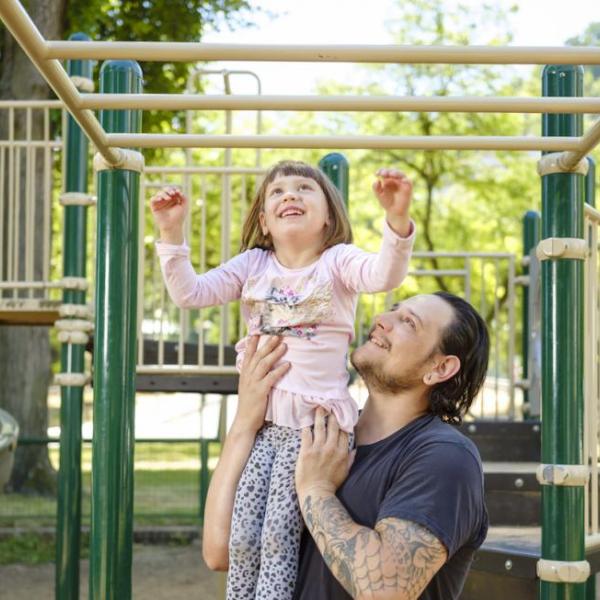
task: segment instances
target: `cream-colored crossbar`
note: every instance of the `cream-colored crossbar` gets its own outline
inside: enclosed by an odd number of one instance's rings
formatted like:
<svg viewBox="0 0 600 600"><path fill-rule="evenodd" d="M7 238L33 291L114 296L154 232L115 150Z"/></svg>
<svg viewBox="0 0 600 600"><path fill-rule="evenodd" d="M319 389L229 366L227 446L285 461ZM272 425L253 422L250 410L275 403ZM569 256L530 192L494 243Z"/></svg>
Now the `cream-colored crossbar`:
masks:
<svg viewBox="0 0 600 600"><path fill-rule="evenodd" d="M578 148L580 138L568 137L559 137L491 136L487 137L469 136L432 136L428 137L410 136L330 136L226 135L158 134L107 134L110 146L125 148L175 147L222 148L283 148L358 149L377 148L381 149L466 150L510 150L533 151L539 150L552 151L574 149Z"/></svg>
<svg viewBox="0 0 600 600"><path fill-rule="evenodd" d="M598 120L591 129L588 130L580 140L580 145L577 150L566 153L562 162L568 169L573 167L592 150L593 150L600 141L600 120Z"/></svg>
<svg viewBox="0 0 600 600"><path fill-rule="evenodd" d="M0 5L0 17L9 30L36 67L63 102L71 114L108 162L116 162L118 157L115 151L110 148L104 131L94 115L91 111L80 109L78 105L79 93L62 66L58 60L48 60L46 42L26 12L17 0L1 0Z"/></svg>
<svg viewBox="0 0 600 600"><path fill-rule="evenodd" d="M157 167L146 167L143 171L147 174L228 174L253 175L264 175L267 169L260 167L211 167L189 166L164 167L159 166Z"/></svg>
<svg viewBox="0 0 600 600"><path fill-rule="evenodd" d="M319 111L397 111L430 112L517 113L600 113L600 98L561 98L475 97L434 97L338 96L233 95L161 94L88 94L80 98L80 107L88 109L129 109L133 108L171 110L258 110Z"/></svg>
<svg viewBox="0 0 600 600"><path fill-rule="evenodd" d="M47 43L46 58L59 59L125 59L168 62L175 61L256 61L279 62L344 62L367 63L425 64L577 64L600 65L600 48L590 47L553 47L433 46L387 45L279 45L215 44L175 42L97 42L53 41Z"/></svg>
<svg viewBox="0 0 600 600"><path fill-rule="evenodd" d="M168 374L175 375L233 375L238 373L236 366L229 366L207 365L202 366L192 365L184 365L180 366L174 365L138 365L135 370L139 374L164 375Z"/></svg>

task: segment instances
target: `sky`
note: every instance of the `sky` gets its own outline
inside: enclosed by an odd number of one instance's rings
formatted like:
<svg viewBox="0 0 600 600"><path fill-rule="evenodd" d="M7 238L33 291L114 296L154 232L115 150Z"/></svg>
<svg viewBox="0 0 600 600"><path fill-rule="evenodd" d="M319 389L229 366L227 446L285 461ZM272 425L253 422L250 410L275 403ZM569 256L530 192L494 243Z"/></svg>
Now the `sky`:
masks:
<svg viewBox="0 0 600 600"><path fill-rule="evenodd" d="M386 22L395 15L395 7L403 0L305 0L249 0L253 4L278 15L273 18L266 15L252 15L257 27L229 32L226 27L219 32L206 32L202 41L215 43L282 44L386 44L394 43L386 29ZM590 22L600 21L600 2L596 0L569 0L568 4L560 0L520 0L518 12L512 17L514 40L511 45L544 46L563 46L566 39L582 33ZM263 94L314 94L318 79L351 82L358 72L356 65L303 63L228 63L213 63L211 67L252 70L261 78ZM256 82L248 76L239 75L232 79L232 93L247 94L256 93ZM222 81L215 80L213 92L222 92ZM463 4L480 5L482 0L463 0ZM508 0L499 0L500 5L509 6L516 3Z"/></svg>

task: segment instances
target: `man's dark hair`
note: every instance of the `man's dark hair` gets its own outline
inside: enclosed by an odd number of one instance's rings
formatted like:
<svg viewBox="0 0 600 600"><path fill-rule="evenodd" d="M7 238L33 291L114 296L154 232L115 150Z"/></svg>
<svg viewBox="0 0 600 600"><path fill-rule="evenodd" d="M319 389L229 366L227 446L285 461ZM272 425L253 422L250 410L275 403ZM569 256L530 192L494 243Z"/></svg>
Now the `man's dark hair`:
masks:
<svg viewBox="0 0 600 600"><path fill-rule="evenodd" d="M435 292L434 294L448 303L453 308L454 318L442 333L438 349L442 354L458 356L460 363L460 369L452 378L436 385L430 391L429 400L431 412L450 424L459 425L484 382L487 372L489 353L489 337L486 325L480 315L467 301L447 292Z"/></svg>

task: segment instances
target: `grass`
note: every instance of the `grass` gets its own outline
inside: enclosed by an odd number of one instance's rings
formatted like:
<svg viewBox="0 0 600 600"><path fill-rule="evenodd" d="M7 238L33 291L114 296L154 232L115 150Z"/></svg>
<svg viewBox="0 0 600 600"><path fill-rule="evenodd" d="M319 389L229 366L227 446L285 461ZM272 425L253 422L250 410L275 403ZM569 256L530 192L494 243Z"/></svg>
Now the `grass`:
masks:
<svg viewBox="0 0 600 600"><path fill-rule="evenodd" d="M27 533L0 540L0 565L4 565L18 563L31 565L52 562L55 560L55 543L53 538L33 533ZM81 551L82 557L88 555L88 546L86 539Z"/></svg>
<svg viewBox="0 0 600 600"><path fill-rule="evenodd" d="M134 493L134 522L139 525L157 524L164 525L177 525L198 524L200 517L200 470L199 447L198 443L145 443L137 443L135 451ZM56 498L51 498L19 494L6 494L1 497L0 508L0 527L26 527L54 526L56 517ZM84 447L82 454L82 525L89 525L91 505L90 447ZM209 449L209 469L213 467L220 450L219 444L210 444ZM57 463L57 455L50 457ZM58 451L50 450L51 454Z"/></svg>

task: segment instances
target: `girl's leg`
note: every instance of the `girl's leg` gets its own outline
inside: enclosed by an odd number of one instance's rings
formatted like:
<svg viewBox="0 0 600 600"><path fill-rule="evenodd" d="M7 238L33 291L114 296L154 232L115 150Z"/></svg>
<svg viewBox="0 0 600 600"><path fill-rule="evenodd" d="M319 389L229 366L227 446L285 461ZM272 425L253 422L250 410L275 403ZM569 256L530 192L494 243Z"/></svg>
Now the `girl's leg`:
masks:
<svg viewBox="0 0 600 600"><path fill-rule="evenodd" d="M301 533L303 528L303 520L298 504L295 486L295 468L301 440L299 431L284 427L277 427L277 452L271 474L271 481L262 535L260 571L256 592L256 600L291 600L296 580Z"/></svg>
<svg viewBox="0 0 600 600"><path fill-rule="evenodd" d="M227 579L227 600L254 600L260 565L261 535L266 508L271 471L275 455L275 448L272 442L271 426L265 426L258 432L254 446L239 482L234 503L229 544L229 569Z"/></svg>

